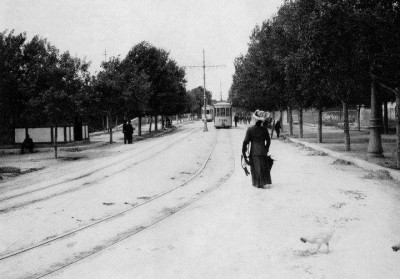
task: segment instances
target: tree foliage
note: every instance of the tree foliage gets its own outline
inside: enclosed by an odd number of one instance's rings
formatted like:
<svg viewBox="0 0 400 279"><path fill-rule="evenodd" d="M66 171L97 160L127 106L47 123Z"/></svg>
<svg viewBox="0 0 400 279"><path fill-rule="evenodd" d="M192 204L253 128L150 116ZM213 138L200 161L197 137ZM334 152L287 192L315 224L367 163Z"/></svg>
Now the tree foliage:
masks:
<svg viewBox="0 0 400 279"><path fill-rule="evenodd" d="M35 35L31 40L27 40L25 33L16 34L12 31L5 31L0 34L0 98L1 120L2 134L9 135L1 140L12 141L14 127L19 126L25 127L32 126L55 125L74 123L74 119L94 120L105 115L111 117L130 117L161 114L168 115L182 113L187 109L188 97L185 88L185 72L169 55L165 50L157 48L146 42L134 46L125 59L112 58L102 63L102 69L96 76L92 76L89 72L90 63L72 56L67 52L62 53L45 39Z"/></svg>
<svg viewBox="0 0 400 279"><path fill-rule="evenodd" d="M185 109L186 102L185 77L185 72L182 67L179 67L175 61L169 58L169 53L152 45L147 42L141 42L133 47L122 62L125 74L128 78L134 75L144 77L149 87L142 93L146 95L147 106L143 108L144 99L140 99L142 107L137 109L143 113L149 115L170 115L178 113L182 113ZM137 94L136 98L139 98L141 94Z"/></svg>
<svg viewBox="0 0 400 279"><path fill-rule="evenodd" d="M261 26L256 26L251 35L247 53L236 58L231 95L234 105L249 110L260 109L275 110L281 106L287 105L299 108L316 108L320 111L324 108L342 104L347 111L348 106L369 105L371 82L379 85L378 95L381 101L393 101L395 97L400 98L400 1L320 0L286 0L274 18L264 21Z"/></svg>
<svg viewBox="0 0 400 279"><path fill-rule="evenodd" d="M202 113L201 109L204 105L204 87L200 86L197 87L187 92L189 101L188 106L188 110L192 113L196 113L200 118ZM206 90L206 100L211 100L212 96L212 94L210 91Z"/></svg>

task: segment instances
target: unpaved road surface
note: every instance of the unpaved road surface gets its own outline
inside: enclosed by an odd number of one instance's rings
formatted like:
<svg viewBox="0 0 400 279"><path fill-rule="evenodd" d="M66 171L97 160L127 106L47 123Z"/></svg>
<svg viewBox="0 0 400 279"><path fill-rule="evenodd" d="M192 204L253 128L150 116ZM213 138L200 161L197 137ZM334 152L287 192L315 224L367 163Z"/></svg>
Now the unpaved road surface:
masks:
<svg viewBox="0 0 400 279"><path fill-rule="evenodd" d="M202 123L193 123L170 135L132 146L119 146L107 160L90 160L90 167L79 160L81 173L75 164L71 164L71 173L60 173L61 180L45 180L34 186L9 187L3 197L26 193L2 202L0 221L2 225L2 256L6 255L81 228L129 209L119 216L64 237L58 240L0 261L1 278L38 278L47 274L46 278L400 278L400 255L389 248L400 241L400 187L395 181L371 179L367 172L353 165L337 164L334 159L289 143L274 139L269 150L275 161L272 172L273 185L267 189L252 188L250 177L246 177L240 166L240 150L245 131L243 126L226 130L215 130L210 124L208 133L201 132ZM334 222L336 226L328 254L324 245L318 253L313 253L317 245L301 243L300 238L314 233ZM67 184L45 188L56 181L61 182L67 180ZM155 152L142 154L145 146ZM156 149L157 145L169 146L164 149Z"/></svg>

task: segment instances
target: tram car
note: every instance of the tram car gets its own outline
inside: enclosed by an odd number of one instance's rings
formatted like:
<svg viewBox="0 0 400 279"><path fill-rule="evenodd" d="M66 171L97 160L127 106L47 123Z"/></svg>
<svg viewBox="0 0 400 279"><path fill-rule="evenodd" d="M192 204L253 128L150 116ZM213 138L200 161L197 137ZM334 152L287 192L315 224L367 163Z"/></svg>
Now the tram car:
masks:
<svg viewBox="0 0 400 279"><path fill-rule="evenodd" d="M210 105L207 105L206 108L206 116L207 122L212 122L214 118L214 107ZM204 105L202 108L202 120L204 117Z"/></svg>
<svg viewBox="0 0 400 279"><path fill-rule="evenodd" d="M219 102L214 104L214 126L217 128L230 128L232 125L232 104L227 102Z"/></svg>

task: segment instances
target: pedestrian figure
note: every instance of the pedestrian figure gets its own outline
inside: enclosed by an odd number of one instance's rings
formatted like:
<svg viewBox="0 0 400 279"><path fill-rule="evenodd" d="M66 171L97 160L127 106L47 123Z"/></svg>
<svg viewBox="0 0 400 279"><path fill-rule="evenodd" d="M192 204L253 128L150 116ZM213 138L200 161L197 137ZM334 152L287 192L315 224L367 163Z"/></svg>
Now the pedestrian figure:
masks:
<svg viewBox="0 0 400 279"><path fill-rule="evenodd" d="M133 135L135 128L131 125L131 121L129 119L128 122L126 125L125 129L125 133L127 138L128 144L132 144Z"/></svg>
<svg viewBox="0 0 400 279"><path fill-rule="evenodd" d="M126 127L128 122L126 119L123 124L123 128L124 140L124 144L127 144L128 140L128 137L126 131Z"/></svg>
<svg viewBox="0 0 400 279"><path fill-rule="evenodd" d="M237 127L237 123L239 120L239 119L238 115L235 115L234 117L235 127Z"/></svg>
<svg viewBox="0 0 400 279"><path fill-rule="evenodd" d="M171 128L172 126L172 122L170 118L168 116L166 119L166 128Z"/></svg>
<svg viewBox="0 0 400 279"><path fill-rule="evenodd" d="M276 132L277 136L277 138L279 138L281 126L280 121L279 119L275 124L275 127L274 128Z"/></svg>
<svg viewBox="0 0 400 279"><path fill-rule="evenodd" d="M33 141L30 137L29 134L26 134L26 137L23 142L21 146L21 154L24 154L24 149L28 149L31 153L33 153L34 145Z"/></svg>
<svg viewBox="0 0 400 279"><path fill-rule="evenodd" d="M266 113L257 110L253 116L255 118L256 122L254 126L248 128L246 134L242 147L242 154L250 168L252 179L252 185L258 188L262 188L266 185L272 183L271 179L270 172L272 165L272 159L268 155L271 140L269 134L268 129L262 126L262 124L266 117ZM250 144L250 152L248 158L246 155L248 148L248 144Z"/></svg>

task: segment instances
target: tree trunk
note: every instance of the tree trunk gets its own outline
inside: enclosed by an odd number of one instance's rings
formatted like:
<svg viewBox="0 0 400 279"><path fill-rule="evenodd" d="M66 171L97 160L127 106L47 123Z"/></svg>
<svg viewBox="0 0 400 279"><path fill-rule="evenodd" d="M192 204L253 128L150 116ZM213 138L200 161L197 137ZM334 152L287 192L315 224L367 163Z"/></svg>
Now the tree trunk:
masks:
<svg viewBox="0 0 400 279"><path fill-rule="evenodd" d="M279 120L281 125L281 129L280 127L281 132L283 132L283 120L282 122L283 118L283 111L280 107L279 113L280 111L280 116Z"/></svg>
<svg viewBox="0 0 400 279"><path fill-rule="evenodd" d="M397 168L400 169L400 90L398 89L396 89L396 104L395 111L396 125L397 143Z"/></svg>
<svg viewBox="0 0 400 279"><path fill-rule="evenodd" d="M313 126L315 126L314 113L314 109L311 110L312 116L312 122Z"/></svg>
<svg viewBox="0 0 400 279"><path fill-rule="evenodd" d="M142 117L140 116L138 116L138 136L141 136L142 134Z"/></svg>
<svg viewBox="0 0 400 279"><path fill-rule="evenodd" d="M273 111L272 114L273 121L271 131L271 136L270 136L272 140L273 137L275 125L275 111Z"/></svg>
<svg viewBox="0 0 400 279"><path fill-rule="evenodd" d="M57 146L58 142L57 144L58 140L58 127L56 122L55 126L54 139L54 146L55 158L58 158L58 144Z"/></svg>
<svg viewBox="0 0 400 279"><path fill-rule="evenodd" d="M301 106L299 109L299 138L303 138L303 109Z"/></svg>
<svg viewBox="0 0 400 279"><path fill-rule="evenodd" d="M386 100L384 103L383 101L383 122L384 134L388 134L389 133L388 128L388 108Z"/></svg>
<svg viewBox="0 0 400 279"><path fill-rule="evenodd" d="M379 113L379 108L380 104L377 100L377 95L375 91L375 84L373 81L371 84L371 111L370 124L369 128L370 132L368 148L368 156L373 157L383 157L383 151L381 139L382 118L382 114Z"/></svg>
<svg viewBox="0 0 400 279"><path fill-rule="evenodd" d="M293 124L292 109L289 105L288 108L288 114L289 130L289 135L292 136L293 136Z"/></svg>
<svg viewBox="0 0 400 279"><path fill-rule="evenodd" d="M358 131L361 131L361 124L360 115L361 105L358 105L357 108L357 117Z"/></svg>
<svg viewBox="0 0 400 279"><path fill-rule="evenodd" d="M150 116L149 119L149 134L151 134L152 120L152 116Z"/></svg>
<svg viewBox="0 0 400 279"><path fill-rule="evenodd" d="M349 124L349 120L348 107L346 102L342 101L343 109L344 126L345 142L345 151L350 151L350 139Z"/></svg>
<svg viewBox="0 0 400 279"><path fill-rule="evenodd" d="M110 144L112 144L113 140L113 134L111 120L112 122L111 115L107 117L108 123L107 123L110 134Z"/></svg>
<svg viewBox="0 0 400 279"><path fill-rule="evenodd" d="M154 129L156 133L158 130L158 116L156 113L154 122L155 126L154 125L155 128Z"/></svg>
<svg viewBox="0 0 400 279"><path fill-rule="evenodd" d="M324 109L320 108L318 110L318 142L321 143L323 142L322 137L322 116L323 110Z"/></svg>
<svg viewBox="0 0 400 279"><path fill-rule="evenodd" d="M165 117L163 116L161 116L161 122L162 126L161 129L164 130L165 128Z"/></svg>

